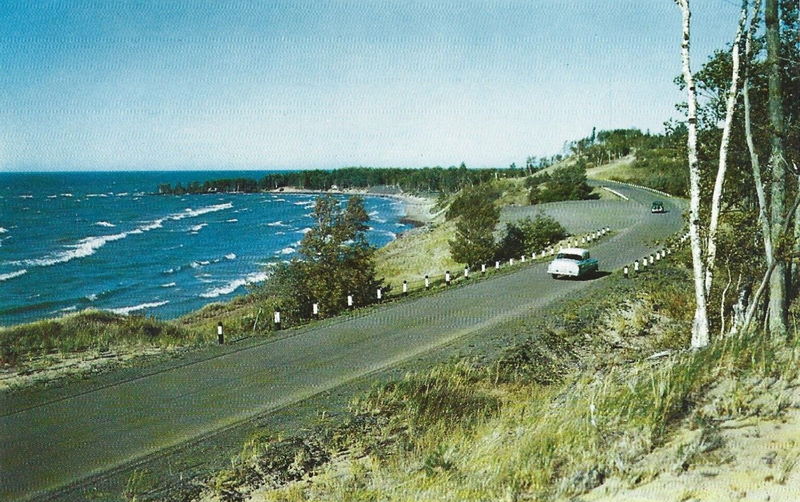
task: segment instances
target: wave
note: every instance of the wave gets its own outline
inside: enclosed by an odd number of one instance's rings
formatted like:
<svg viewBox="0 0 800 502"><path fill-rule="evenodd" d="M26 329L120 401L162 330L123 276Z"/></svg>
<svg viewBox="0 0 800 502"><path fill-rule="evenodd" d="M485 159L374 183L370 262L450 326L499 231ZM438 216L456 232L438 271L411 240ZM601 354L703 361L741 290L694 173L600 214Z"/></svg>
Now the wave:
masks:
<svg viewBox="0 0 800 502"><path fill-rule="evenodd" d="M237 289L243 286L259 282L266 280L270 276L265 272L257 272L249 274L245 277L236 279L227 283L224 285L210 290L200 294L200 297L205 298L214 298L223 295L229 294L233 292Z"/></svg>
<svg viewBox="0 0 800 502"><path fill-rule="evenodd" d="M48 195L47 198L50 199L54 199L58 197L58 195L54 195L56 194L52 195Z"/></svg>
<svg viewBox="0 0 800 502"><path fill-rule="evenodd" d="M229 219L225 221L229 223L234 223L238 222L238 219L232 218L234 219Z"/></svg>
<svg viewBox="0 0 800 502"><path fill-rule="evenodd" d="M73 196L73 194L71 193L63 193L59 195L63 196L61 197L72 198Z"/></svg>
<svg viewBox="0 0 800 502"><path fill-rule="evenodd" d="M226 209L233 207L231 203L225 203L196 209L187 208L183 213L177 213L147 223L129 231L108 235L88 237L80 240L75 244L67 246L71 249L53 254L44 258L23 260L18 262L11 262L20 265L48 266L66 262L76 259L90 256L107 243L123 239L130 235L139 234L162 227L165 220L179 220L190 217L194 217L209 213Z"/></svg>
<svg viewBox="0 0 800 502"><path fill-rule="evenodd" d="M234 253L230 253L225 255L225 258L229 260L233 260L236 259L237 255Z"/></svg>
<svg viewBox="0 0 800 502"><path fill-rule="evenodd" d="M108 197L108 195L104 193L93 193L89 194L86 194L86 197L92 198L95 197Z"/></svg>
<svg viewBox="0 0 800 502"><path fill-rule="evenodd" d="M176 283L174 282L169 282L171 283L162 284L161 287L166 288L175 287L176 285Z"/></svg>
<svg viewBox="0 0 800 502"><path fill-rule="evenodd" d="M296 250L292 247L286 247L274 253L277 254L282 254L284 255L294 253Z"/></svg>
<svg viewBox="0 0 800 502"><path fill-rule="evenodd" d="M280 221L266 223L266 226L275 227L287 227L290 225L285 224L282 220L278 220Z"/></svg>
<svg viewBox="0 0 800 502"><path fill-rule="evenodd" d="M0 274L0 281L5 281L25 274L27 271L26 269L23 269L4 274Z"/></svg>
<svg viewBox="0 0 800 502"><path fill-rule="evenodd" d="M9 232L8 231L6 228L2 227L0 227L0 234L5 233Z"/></svg>
<svg viewBox="0 0 800 502"><path fill-rule="evenodd" d="M127 192L122 192L115 195L118 197L122 197L127 196L130 194Z"/></svg>
<svg viewBox="0 0 800 502"><path fill-rule="evenodd" d="M311 231L312 229L309 227L305 227L305 228L298 230L294 233L298 233L305 234Z"/></svg>
<svg viewBox="0 0 800 502"><path fill-rule="evenodd" d="M32 199L33 197L33 195L27 194L23 194L25 195L21 195L18 197L25 199Z"/></svg>
<svg viewBox="0 0 800 502"><path fill-rule="evenodd" d="M195 225L191 227L190 226L190 231L194 233L196 233L200 231L200 230L208 225L208 223L200 223L202 224Z"/></svg>
<svg viewBox="0 0 800 502"><path fill-rule="evenodd" d="M170 302L165 300L165 301L158 302L144 303L139 305L133 306L110 309L107 310L114 313L123 315L127 315L132 312L149 308L154 308L165 305Z"/></svg>
<svg viewBox="0 0 800 502"><path fill-rule="evenodd" d="M177 220L182 219L188 217L194 217L209 213L232 208L234 204L230 203L222 203L224 204L219 204L196 209L187 208L184 213L180 213L169 217L170 219Z"/></svg>
<svg viewBox="0 0 800 502"><path fill-rule="evenodd" d="M112 227L116 227L116 225L106 221L99 221L95 223L92 225L106 227L110 228Z"/></svg>

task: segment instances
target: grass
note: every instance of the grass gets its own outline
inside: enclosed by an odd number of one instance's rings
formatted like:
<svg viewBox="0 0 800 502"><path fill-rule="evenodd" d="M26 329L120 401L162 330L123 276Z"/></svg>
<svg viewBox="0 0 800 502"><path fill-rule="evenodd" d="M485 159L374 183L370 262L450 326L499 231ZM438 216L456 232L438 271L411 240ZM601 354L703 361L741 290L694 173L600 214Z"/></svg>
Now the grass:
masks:
<svg viewBox="0 0 800 502"><path fill-rule="evenodd" d="M611 180L618 180L635 179L637 175L637 171L632 167L635 160L634 155L628 155L600 166L587 169L587 176L594 179Z"/></svg>
<svg viewBox="0 0 800 502"><path fill-rule="evenodd" d="M103 351L115 346L152 346L169 347L204 343L209 338L170 323L159 321L153 318L135 315L127 316L99 310L86 310L81 312L70 314L57 319L39 321L6 328L0 328L0 365L14 365L24 358L57 352L66 353L80 352L92 349Z"/></svg>
<svg viewBox="0 0 800 502"><path fill-rule="evenodd" d="M411 234L400 237L377 251L376 256L376 274L390 284L395 291L401 290L403 280L419 282L427 274L433 277L437 277L445 270L457 271L464 266L451 259L448 242L455 237L455 223L450 221L416 229Z"/></svg>
<svg viewBox="0 0 800 502"><path fill-rule="evenodd" d="M713 463L720 443L714 424L723 417L778 416L784 407L777 394L771 397L777 405L764 407L760 381L797 380L800 349L797 335L788 342L776 342L758 333L719 340L703 351L688 351L687 288L680 285L689 279L685 268L663 263L632 281L613 276L611 292L591 303L572 303L559 316L526 325L531 337L508 348L501 356L491 361L466 359L433 368L378 387L353 400L350 417L343 426L329 427L316 445L322 451L294 481L272 484L254 500L499 500L571 498L600 485L611 475L630 480L632 485L652 479L658 472L642 472L635 462L669 440L680 427L697 430L665 469L686 469L696 464ZM237 459L236 467L225 474L226 480L236 479L221 500L234 500L261 483L257 479L244 482L241 474L264 457L258 454ZM780 468L784 479L798 461L793 451ZM650 360L649 354L669 349L671 356ZM634 299L620 301L634 291Z"/></svg>

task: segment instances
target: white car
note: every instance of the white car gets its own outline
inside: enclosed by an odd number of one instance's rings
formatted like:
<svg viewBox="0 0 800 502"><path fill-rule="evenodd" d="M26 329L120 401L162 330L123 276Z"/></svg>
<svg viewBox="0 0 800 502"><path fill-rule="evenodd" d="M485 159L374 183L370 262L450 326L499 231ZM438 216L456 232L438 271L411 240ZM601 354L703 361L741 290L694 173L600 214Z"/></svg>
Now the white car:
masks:
<svg viewBox="0 0 800 502"><path fill-rule="evenodd" d="M547 271L555 279L562 277L573 277L578 278L591 275L597 272L599 268L599 263L597 259L591 258L588 250L581 248L562 248L559 252L556 257L549 265Z"/></svg>

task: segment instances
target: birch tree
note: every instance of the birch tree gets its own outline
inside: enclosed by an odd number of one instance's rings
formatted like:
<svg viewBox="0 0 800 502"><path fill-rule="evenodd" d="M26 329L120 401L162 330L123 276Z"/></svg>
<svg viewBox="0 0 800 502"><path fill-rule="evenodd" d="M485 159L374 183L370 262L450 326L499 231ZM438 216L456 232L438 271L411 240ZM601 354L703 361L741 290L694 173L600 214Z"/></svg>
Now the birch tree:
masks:
<svg viewBox="0 0 800 502"><path fill-rule="evenodd" d="M697 104L696 89L690 63L690 34L691 14L689 0L675 0L682 12L682 40L681 44L682 74L687 87L688 107L687 127L688 131L687 143L690 185L690 214L689 229L693 269L693 274L696 306L693 323L691 344L693 348L701 348L707 346L709 342L709 329L707 313L707 305L704 280L704 264L700 233L700 180L699 163L697 153Z"/></svg>
<svg viewBox="0 0 800 502"><path fill-rule="evenodd" d="M732 71L730 87L727 93L725 119L720 143L718 168L711 200L711 208L706 250L705 279L705 294L710 296L716 257L717 245L717 238L724 182L727 168L727 159L734 113L737 100L740 68L740 57L742 37L746 25L748 14L748 0L743 0L740 17L732 49Z"/></svg>

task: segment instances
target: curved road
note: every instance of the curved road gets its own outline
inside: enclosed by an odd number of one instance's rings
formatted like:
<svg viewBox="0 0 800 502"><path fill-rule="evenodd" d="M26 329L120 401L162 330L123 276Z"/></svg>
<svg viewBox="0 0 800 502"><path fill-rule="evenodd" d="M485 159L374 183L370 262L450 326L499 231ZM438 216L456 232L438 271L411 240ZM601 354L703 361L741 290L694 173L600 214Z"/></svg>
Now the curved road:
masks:
<svg viewBox="0 0 800 502"><path fill-rule="evenodd" d="M0 401L0 498L6 500L36 497L60 487L265 412L269 412L450 343L455 339L527 313L589 284L581 281L553 281L545 272L546 263L538 263L509 274L431 295L392 304L340 322L327 323L287 332L285 336L166 371L28 408L14 409L15 404ZM682 229L679 201L666 198L667 214L651 215L648 208L653 199L665 199L648 191L602 181L631 199L553 203L540 208L563 222L574 233L610 226L617 233L592 247L593 256L599 258L602 270L612 271L652 251L652 241L664 238ZM532 214L532 208L508 208L502 215L504 222Z"/></svg>

